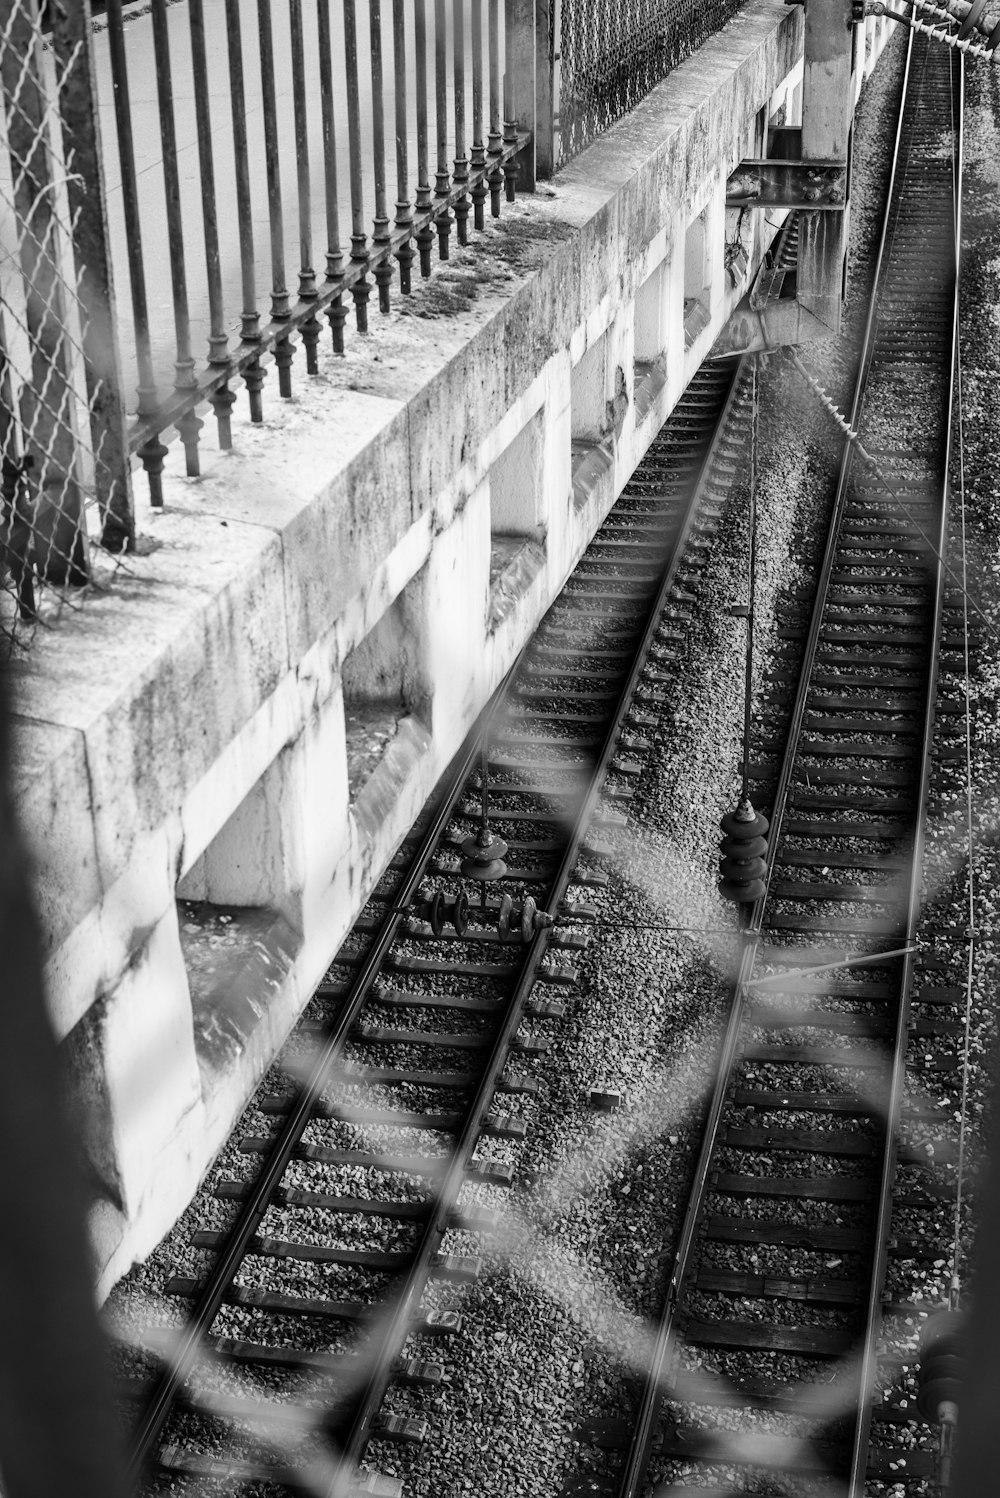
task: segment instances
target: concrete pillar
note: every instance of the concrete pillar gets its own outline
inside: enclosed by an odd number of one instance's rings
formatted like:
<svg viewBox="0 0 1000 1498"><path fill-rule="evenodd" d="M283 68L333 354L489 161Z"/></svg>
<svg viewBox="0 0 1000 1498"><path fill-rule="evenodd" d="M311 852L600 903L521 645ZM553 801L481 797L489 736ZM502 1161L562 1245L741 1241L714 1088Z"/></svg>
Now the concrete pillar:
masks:
<svg viewBox="0 0 1000 1498"><path fill-rule="evenodd" d="M708 270L709 306L710 315L714 317L720 312L726 288L726 278L723 272L723 253L725 234L725 177L720 174L716 178L705 212L706 234L706 253Z"/></svg>
<svg viewBox="0 0 1000 1498"><path fill-rule="evenodd" d="M425 632L427 669L432 688L430 728L434 737L457 745L466 722L483 696L487 674L484 645L489 594L490 518L489 482L487 478L470 494L459 517L436 541L425 570L422 627Z"/></svg>
<svg viewBox="0 0 1000 1498"><path fill-rule="evenodd" d="M709 278L708 235L708 213L706 204L691 218L686 229L684 243L684 286L686 299L702 296Z"/></svg>
<svg viewBox="0 0 1000 1498"><path fill-rule="evenodd" d="M560 579L568 573L574 544L572 518L574 509L571 470L572 425L571 364L568 349L561 349L550 361L546 373L546 386L542 494L550 575Z"/></svg>
<svg viewBox="0 0 1000 1498"><path fill-rule="evenodd" d="M666 349L668 323L666 289L666 264L661 260L645 279L636 294L633 305L633 353L635 361L654 362L662 357Z"/></svg>
<svg viewBox="0 0 1000 1498"><path fill-rule="evenodd" d="M172 905L134 950L132 963L111 992L97 1000L64 1043L72 1099L79 1110L80 1138L101 1189L90 1223L99 1274L105 1267L122 1219L139 1226L130 1248L137 1256L151 1249L163 1225L182 1210L200 1174L201 1083L193 1037L188 982L180 947L176 907ZM158 1209L150 1214L148 1202L156 1196Z"/></svg>
<svg viewBox="0 0 1000 1498"><path fill-rule="evenodd" d="M634 424L634 322L632 304L627 302L619 308L606 334L605 428L607 441L612 444L615 458L614 489L607 497L604 510L609 509L616 495L629 479L633 470Z"/></svg>
<svg viewBox="0 0 1000 1498"><path fill-rule="evenodd" d="M664 289L666 336L666 373L667 377L666 396L668 409L672 408L685 388L686 361L685 357L684 312L685 224L679 224L677 235L667 249L664 261Z"/></svg>
<svg viewBox="0 0 1000 1498"><path fill-rule="evenodd" d="M607 356L607 334L602 334L588 345L572 369L571 378L571 429L573 440L598 442L603 438L606 416Z"/></svg>
<svg viewBox="0 0 1000 1498"><path fill-rule="evenodd" d="M545 408L530 417L514 438L492 463L488 474L491 527L492 534L533 536L544 528L546 502L543 490L543 459L545 443Z"/></svg>
<svg viewBox="0 0 1000 1498"><path fill-rule="evenodd" d="M313 906L332 881L338 864L348 854L348 789L342 684L327 668L327 679L298 737L276 756L177 887L178 898L226 906L268 908L282 913L295 930L311 935Z"/></svg>
<svg viewBox="0 0 1000 1498"><path fill-rule="evenodd" d="M296 883L291 829L286 823L282 808L288 761L280 755L250 790L176 889L178 898L224 906L281 908Z"/></svg>
<svg viewBox="0 0 1000 1498"><path fill-rule="evenodd" d="M296 888L301 892L300 926L306 943L323 938L324 928L328 929L329 894L341 868L348 861L350 846L348 818L349 795L344 733L343 699L339 682L335 682L329 695L314 712L292 750L286 751L290 758L285 787L286 804L296 809L294 839Z"/></svg>

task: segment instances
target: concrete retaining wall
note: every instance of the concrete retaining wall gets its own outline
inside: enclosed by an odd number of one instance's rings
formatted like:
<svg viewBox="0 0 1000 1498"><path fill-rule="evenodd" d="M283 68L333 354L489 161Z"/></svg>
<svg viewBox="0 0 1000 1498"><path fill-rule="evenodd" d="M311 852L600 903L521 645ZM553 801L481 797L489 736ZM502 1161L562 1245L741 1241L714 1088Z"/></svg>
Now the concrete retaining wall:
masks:
<svg viewBox="0 0 1000 1498"><path fill-rule="evenodd" d="M205 453L202 478L183 478L175 444L167 470L164 511L142 515L143 548L119 583L39 642L15 676L21 805L37 866L52 1017L66 1049L98 1190L91 1225L102 1291L155 1243L185 1205L270 1058L300 1012L355 915L484 702L530 634L746 288L723 271L724 239L737 231L724 206L724 181L742 156L760 151L768 119L796 119L802 14L776 0L757 0L549 185L490 223L477 248L454 257L363 340L349 331L346 357L325 356L318 377L299 376L291 402L267 390L263 426L236 418L233 453ZM755 212L741 226L755 269L770 231Z"/></svg>

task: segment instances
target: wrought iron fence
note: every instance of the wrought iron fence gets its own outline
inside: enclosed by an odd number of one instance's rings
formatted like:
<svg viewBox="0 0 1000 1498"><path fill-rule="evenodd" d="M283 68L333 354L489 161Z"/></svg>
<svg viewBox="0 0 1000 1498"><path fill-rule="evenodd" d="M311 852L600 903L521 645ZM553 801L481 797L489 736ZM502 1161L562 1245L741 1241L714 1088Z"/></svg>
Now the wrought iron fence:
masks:
<svg viewBox="0 0 1000 1498"><path fill-rule="evenodd" d="M394 283L409 293L414 263L425 277L439 259L513 195L518 170L530 186L534 78L504 68L521 62L538 0L159 0L124 11L121 0L103 0L98 18L87 0L0 0L0 210L4 219L0 273L0 441L3 463L3 631L46 615L38 593L63 603L135 540L128 458L135 453L148 474L152 503L161 504L166 435L179 434L190 476L199 472L200 407L212 406L222 448L229 448L236 381L248 390L251 420L262 420L264 377L276 367L280 395L290 396L292 357L302 347L307 371L315 372L324 318L334 352L342 352L350 306L363 333L372 290L386 312Z"/></svg>
<svg viewBox="0 0 1000 1498"><path fill-rule="evenodd" d="M262 421L265 378L276 369L279 396L291 395L293 359L303 351L306 372L317 372L321 338L340 354L350 314L364 333L373 290L382 311L438 260L507 199L580 149L739 7L735 0L405 0L154 0L124 9L122 0L0 0L0 249L0 443L3 473L1 631L40 617L116 567L135 541L129 458L145 468L153 506L161 505L166 438L179 435L189 476L198 474L204 410L211 406L221 447L231 448L235 386L247 388L251 421Z"/></svg>
<svg viewBox="0 0 1000 1498"><path fill-rule="evenodd" d="M410 291L413 262L428 276L434 253L447 260L452 235L465 245L470 222L482 229L486 202L499 215L501 196L513 199L517 155L529 138L503 106L502 78L519 0L228 0L189 0L175 7L153 0L149 23L127 25L120 0L106 0L107 93L116 121L120 190L110 202L112 235L125 245L134 337L125 361L135 369L138 403L130 441L149 475L153 504L160 503L164 429L174 426L184 444L188 474L198 473L199 404L212 404L222 447L231 446L232 382L239 376L249 393L251 419L261 420L264 375L273 358L281 396L290 395L292 360L301 343L308 373L315 372L324 316L335 352L342 352L350 303L359 331L366 332L371 291L386 312L396 276L402 294ZM172 339L153 307L173 306ZM156 77L155 104L141 67L145 59ZM225 68L226 87L212 86Z"/></svg>
<svg viewBox="0 0 1000 1498"><path fill-rule="evenodd" d="M557 111L555 163L562 165L637 104L668 73L741 9L746 0L634 0L554 0L556 11L553 35L559 46L553 54Z"/></svg>

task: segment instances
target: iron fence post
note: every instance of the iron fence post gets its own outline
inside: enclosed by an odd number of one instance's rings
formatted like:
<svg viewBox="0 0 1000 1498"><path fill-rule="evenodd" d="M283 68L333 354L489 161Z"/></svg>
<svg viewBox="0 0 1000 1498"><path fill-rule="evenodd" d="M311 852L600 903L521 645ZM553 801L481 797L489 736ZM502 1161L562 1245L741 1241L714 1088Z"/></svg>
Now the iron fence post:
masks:
<svg viewBox="0 0 1000 1498"><path fill-rule="evenodd" d="M102 524L102 544L112 552L133 550L135 538L134 507L116 326L113 275L108 239L105 190L89 0L53 0L50 7L55 55L60 76L60 115L65 122L67 193L73 226L78 298L81 306L82 337L97 495Z"/></svg>
<svg viewBox="0 0 1000 1498"><path fill-rule="evenodd" d="M523 191L533 191L536 185L537 109L537 92L536 3L546 4L548 0L505 0L505 53L504 108L505 126L528 132L530 139L517 155L517 185Z"/></svg>
<svg viewBox="0 0 1000 1498"><path fill-rule="evenodd" d="M554 171L554 92L553 85L554 51L552 30L554 23L555 0L535 0L536 14L535 33L536 67L535 169L537 178L551 178Z"/></svg>

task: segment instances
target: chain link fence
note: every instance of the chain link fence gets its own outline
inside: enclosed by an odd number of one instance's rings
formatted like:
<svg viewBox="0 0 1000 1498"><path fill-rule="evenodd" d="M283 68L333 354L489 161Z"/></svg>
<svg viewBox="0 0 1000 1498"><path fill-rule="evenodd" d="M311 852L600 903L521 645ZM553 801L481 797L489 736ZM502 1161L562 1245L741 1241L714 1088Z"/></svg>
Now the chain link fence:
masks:
<svg viewBox="0 0 1000 1498"><path fill-rule="evenodd" d="M37 0L0 0L0 476L2 480L0 637L21 642L111 575L133 538L130 485L117 380L99 170L96 112L93 107L89 23L79 0L48 0L43 13Z"/></svg>
<svg viewBox="0 0 1000 1498"><path fill-rule="evenodd" d="M556 165L563 165L639 102L656 84L739 11L746 0L618 0L557 0L553 31L556 110Z"/></svg>

